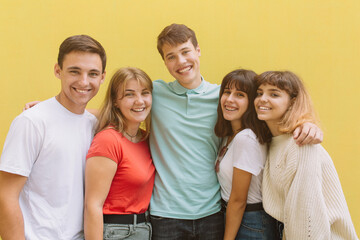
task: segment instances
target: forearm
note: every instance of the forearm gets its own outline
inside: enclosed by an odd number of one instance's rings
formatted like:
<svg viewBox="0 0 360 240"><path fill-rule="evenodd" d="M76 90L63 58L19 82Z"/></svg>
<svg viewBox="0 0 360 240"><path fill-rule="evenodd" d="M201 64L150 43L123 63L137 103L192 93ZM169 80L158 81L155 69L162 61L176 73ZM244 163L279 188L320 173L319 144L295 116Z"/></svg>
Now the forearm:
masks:
<svg viewBox="0 0 360 240"><path fill-rule="evenodd" d="M225 231L224 240L231 240L235 239L235 238L240 227L240 226L246 206L246 202L240 201L234 201L230 200L227 207L226 214L226 218Z"/></svg>
<svg viewBox="0 0 360 240"><path fill-rule="evenodd" d="M0 201L0 235L2 240L18 240L25 239L24 227L24 223L22 214L18 201L13 201L15 202L11 203L2 199Z"/></svg>
<svg viewBox="0 0 360 240"><path fill-rule="evenodd" d="M88 240L102 240L103 238L103 217L102 206L85 206L84 217L84 225L85 239Z"/></svg>

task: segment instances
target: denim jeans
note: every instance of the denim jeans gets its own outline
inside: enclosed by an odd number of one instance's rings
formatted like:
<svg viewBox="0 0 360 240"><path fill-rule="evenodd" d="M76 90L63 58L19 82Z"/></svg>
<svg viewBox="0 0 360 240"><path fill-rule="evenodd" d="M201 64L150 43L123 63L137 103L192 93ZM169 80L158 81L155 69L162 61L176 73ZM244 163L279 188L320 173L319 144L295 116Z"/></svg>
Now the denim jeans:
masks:
<svg viewBox="0 0 360 240"><path fill-rule="evenodd" d="M151 215L151 221L153 229L153 240L218 240L222 240L224 233L224 216L222 211L214 214L206 217L194 220L175 219L171 218L165 218Z"/></svg>
<svg viewBox="0 0 360 240"><path fill-rule="evenodd" d="M112 224L104 223L103 238L105 240L119 240L123 239L132 240L150 240L152 235L152 228L150 223L148 222L142 222L144 223L130 224Z"/></svg>
<svg viewBox="0 0 360 240"><path fill-rule="evenodd" d="M244 212L243 218L238 232L235 240L245 239L268 240L272 240L279 239L277 232L277 221L269 215L263 210L253 211Z"/></svg>

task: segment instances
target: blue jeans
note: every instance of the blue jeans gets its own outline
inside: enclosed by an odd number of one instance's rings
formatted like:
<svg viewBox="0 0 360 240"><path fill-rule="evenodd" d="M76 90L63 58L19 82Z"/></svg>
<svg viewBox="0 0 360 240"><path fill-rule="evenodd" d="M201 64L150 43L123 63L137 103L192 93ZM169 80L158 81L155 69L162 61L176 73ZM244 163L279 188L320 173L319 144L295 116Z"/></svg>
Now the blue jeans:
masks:
<svg viewBox="0 0 360 240"><path fill-rule="evenodd" d="M279 239L277 235L277 221L269 215L263 210L253 211L244 212L243 218L238 232L235 240L245 239L268 240L272 240Z"/></svg>
<svg viewBox="0 0 360 240"><path fill-rule="evenodd" d="M148 222L142 222L144 223L130 224L116 224L104 223L103 238L105 240L119 240L123 239L130 240L150 240L152 235L152 228L150 223Z"/></svg>
<svg viewBox="0 0 360 240"><path fill-rule="evenodd" d="M214 214L206 217L194 220L175 219L171 218L165 218L151 215L151 222L153 229L153 240L214 240L222 240L224 235L224 217L223 212L219 212Z"/></svg>

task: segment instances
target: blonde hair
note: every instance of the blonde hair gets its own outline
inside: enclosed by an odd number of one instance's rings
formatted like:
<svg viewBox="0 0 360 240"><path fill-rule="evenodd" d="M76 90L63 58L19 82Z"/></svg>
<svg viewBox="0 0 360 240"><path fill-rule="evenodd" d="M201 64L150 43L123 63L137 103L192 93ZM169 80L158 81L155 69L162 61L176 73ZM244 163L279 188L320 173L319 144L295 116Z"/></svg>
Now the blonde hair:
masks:
<svg viewBox="0 0 360 240"><path fill-rule="evenodd" d="M310 122L315 124L319 124L316 114L313 107L311 99L303 83L298 76L293 73L289 71L270 71L262 73L255 78L257 88L263 84L267 84L275 86L289 94L291 100L291 104L283 116L279 124L279 131L282 133L291 133L299 126L300 126L306 122Z"/></svg>
<svg viewBox="0 0 360 240"><path fill-rule="evenodd" d="M113 127L116 131L123 132L127 128L127 124L125 119L119 108L115 106L116 101L118 98L119 89L124 95L127 82L134 79L138 81L142 85L151 92L153 88L151 79L145 72L140 69L132 67L127 67L118 69L112 77L109 84L104 101L101 107L95 134L109 126ZM145 134L143 134L143 139L146 139L148 137L150 130L150 124L151 114L149 114L142 125L142 128L144 128Z"/></svg>

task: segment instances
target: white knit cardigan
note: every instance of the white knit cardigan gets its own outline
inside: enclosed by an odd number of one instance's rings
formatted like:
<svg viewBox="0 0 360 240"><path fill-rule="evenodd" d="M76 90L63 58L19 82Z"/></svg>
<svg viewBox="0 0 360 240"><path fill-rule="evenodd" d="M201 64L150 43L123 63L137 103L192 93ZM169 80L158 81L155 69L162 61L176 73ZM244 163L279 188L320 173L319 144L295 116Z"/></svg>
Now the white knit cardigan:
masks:
<svg viewBox="0 0 360 240"><path fill-rule="evenodd" d="M284 223L284 239L292 240L311 239L318 240L327 239L345 239L347 240L358 239L350 215L337 173L333 163L330 157L326 151L320 144L298 147L290 134L285 134L273 138L270 147L267 161L264 169L263 184L263 204L266 212L278 220Z"/></svg>

